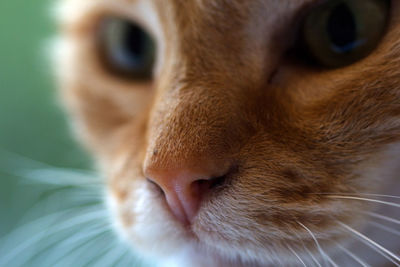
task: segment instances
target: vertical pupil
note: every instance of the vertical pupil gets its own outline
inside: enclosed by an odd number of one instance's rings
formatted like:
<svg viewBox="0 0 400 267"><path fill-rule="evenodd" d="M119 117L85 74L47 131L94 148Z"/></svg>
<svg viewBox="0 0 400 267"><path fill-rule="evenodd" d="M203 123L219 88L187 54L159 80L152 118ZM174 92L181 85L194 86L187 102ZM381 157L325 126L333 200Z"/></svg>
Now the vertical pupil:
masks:
<svg viewBox="0 0 400 267"><path fill-rule="evenodd" d="M341 53L347 52L352 50L356 44L357 31L355 19L353 14L351 10L347 4L341 3L334 8L328 20L327 27L327 31L330 37L334 50Z"/></svg>
<svg viewBox="0 0 400 267"><path fill-rule="evenodd" d="M145 41L146 43L146 37L144 32L138 27L134 25L128 25L130 24L126 25L125 26L125 30L123 36L122 35L123 40L121 40L123 44L123 46L127 55L131 60L137 64L141 64L145 56L145 52L146 46Z"/></svg>

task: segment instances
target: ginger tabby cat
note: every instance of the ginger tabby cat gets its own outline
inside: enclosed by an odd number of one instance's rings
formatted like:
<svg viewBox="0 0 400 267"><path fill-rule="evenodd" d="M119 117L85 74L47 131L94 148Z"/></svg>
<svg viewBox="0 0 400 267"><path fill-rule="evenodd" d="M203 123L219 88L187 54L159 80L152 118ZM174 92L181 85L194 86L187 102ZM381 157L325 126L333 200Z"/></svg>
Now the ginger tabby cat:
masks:
<svg viewBox="0 0 400 267"><path fill-rule="evenodd" d="M383 0L131 0L63 0L59 9L61 36L56 57L62 97L71 116L77 134L98 161L101 170L107 178L107 195L116 229L134 249L163 266L364 266L399 266L400 238L395 227L384 229L384 223L399 223L400 115L400 1Z"/></svg>

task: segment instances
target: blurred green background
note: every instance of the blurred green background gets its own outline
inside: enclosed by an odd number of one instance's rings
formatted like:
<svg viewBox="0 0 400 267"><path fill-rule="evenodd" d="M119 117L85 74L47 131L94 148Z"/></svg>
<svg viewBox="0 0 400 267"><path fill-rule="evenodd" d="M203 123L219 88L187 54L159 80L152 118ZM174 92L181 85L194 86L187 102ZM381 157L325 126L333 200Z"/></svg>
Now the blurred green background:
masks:
<svg viewBox="0 0 400 267"><path fill-rule="evenodd" d="M98 175L92 171L90 159L75 141L71 134L66 117L59 104L55 79L51 66L49 44L56 36L56 25L51 12L56 0L0 0L0 267L27 267L114 266L144 266L126 245L117 238L111 228L110 218L102 201L104 188Z"/></svg>
<svg viewBox="0 0 400 267"><path fill-rule="evenodd" d="M41 196L43 190L38 186L29 186L21 184L21 178L12 175L13 171L25 167L26 162L18 161L18 155L57 167L86 169L90 166L88 158L70 136L65 117L58 104L56 89L49 62L49 52L46 47L55 34L55 24L52 19L50 10L56 1L42 0L0 0L0 7L0 217L0 237L8 233L14 227Z"/></svg>

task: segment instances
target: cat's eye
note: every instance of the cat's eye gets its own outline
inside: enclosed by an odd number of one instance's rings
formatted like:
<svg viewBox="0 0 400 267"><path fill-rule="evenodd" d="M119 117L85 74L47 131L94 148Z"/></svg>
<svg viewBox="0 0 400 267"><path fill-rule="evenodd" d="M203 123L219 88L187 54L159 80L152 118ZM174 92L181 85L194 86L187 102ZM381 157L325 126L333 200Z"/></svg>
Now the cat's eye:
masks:
<svg viewBox="0 0 400 267"><path fill-rule="evenodd" d="M114 17L107 17L100 22L98 32L98 37L100 57L102 62L106 69L106 70L119 77L134 80L149 80L152 76L155 57L155 45L153 39L138 25L128 20Z"/></svg>
<svg viewBox="0 0 400 267"><path fill-rule="evenodd" d="M385 32L388 22L390 7L390 1L384 0L328 0L313 8L305 19L302 28L302 35L303 45L306 49L306 51L316 62L325 67L332 68L342 67L353 63L360 60L365 57L373 51L379 43Z"/></svg>

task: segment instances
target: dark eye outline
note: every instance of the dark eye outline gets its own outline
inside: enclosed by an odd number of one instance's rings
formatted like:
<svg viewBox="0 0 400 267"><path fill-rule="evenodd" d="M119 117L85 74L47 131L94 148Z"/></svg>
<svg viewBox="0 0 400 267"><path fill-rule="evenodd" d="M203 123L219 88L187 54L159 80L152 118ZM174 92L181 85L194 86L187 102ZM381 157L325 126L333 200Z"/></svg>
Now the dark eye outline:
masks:
<svg viewBox="0 0 400 267"><path fill-rule="evenodd" d="M300 28L295 50L297 55L309 66L320 67L330 69L345 67L361 60L373 52L380 43L387 32L388 26L390 24L391 16L391 0L359 0L362 1L381 1L383 6L385 6L385 23L381 25L383 26L378 37L368 44L370 45L361 48L365 50L361 50L359 54L355 53L351 54L351 47L346 51L337 51L343 54L338 53L332 63L328 60L324 61L320 56L315 54L315 50L310 45L310 40L306 39L306 33L307 23L310 24L310 17L314 16L318 16L318 12L322 12L331 7L329 6L338 6L341 4L347 4L345 0L325 0L325 1L314 4L307 9L303 15L303 20L300 24L299 28ZM315 45L322 45L327 42L318 37L314 42ZM354 45L355 50L360 47L360 42Z"/></svg>
<svg viewBox="0 0 400 267"><path fill-rule="evenodd" d="M156 52L156 43L152 36L148 33L138 24L128 19L116 16L103 16L98 23L96 33L96 44L97 54L101 65L104 70L115 77L127 81L144 82L152 80L155 62ZM115 40L111 40L109 34L120 35L116 38L127 38L124 40L116 40L118 42L112 44ZM112 49L123 49L125 48L134 49L131 51L112 51ZM133 43L133 38L137 38L139 43ZM120 36L125 34L129 36ZM141 62L133 62L136 60ZM121 32L115 32L116 30Z"/></svg>

